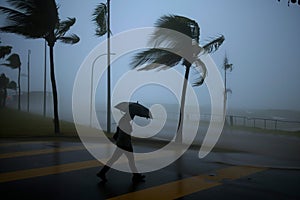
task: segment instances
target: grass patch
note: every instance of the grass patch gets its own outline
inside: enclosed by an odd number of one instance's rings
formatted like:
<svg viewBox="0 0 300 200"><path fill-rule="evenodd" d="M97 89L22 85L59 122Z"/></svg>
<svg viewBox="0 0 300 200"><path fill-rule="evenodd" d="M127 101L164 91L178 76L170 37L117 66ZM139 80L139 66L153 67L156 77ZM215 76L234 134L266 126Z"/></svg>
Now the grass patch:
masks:
<svg viewBox="0 0 300 200"><path fill-rule="evenodd" d="M2 108L0 111L1 120L0 121L0 137L13 137L20 136L25 137L25 136L29 137L34 136L58 136L54 134L54 126L52 118L40 116L40 115L30 113L11 109L7 108ZM77 136L75 125L72 123L64 121L60 121L60 125L61 133L59 136Z"/></svg>

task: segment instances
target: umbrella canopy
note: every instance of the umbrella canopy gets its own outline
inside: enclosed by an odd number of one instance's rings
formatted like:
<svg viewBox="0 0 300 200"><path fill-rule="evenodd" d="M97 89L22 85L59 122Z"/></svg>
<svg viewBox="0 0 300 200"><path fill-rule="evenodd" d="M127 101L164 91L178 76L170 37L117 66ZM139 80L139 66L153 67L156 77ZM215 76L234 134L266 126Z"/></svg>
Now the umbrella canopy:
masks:
<svg viewBox="0 0 300 200"><path fill-rule="evenodd" d="M114 107L122 111L127 113L128 112L133 115L140 116L138 117L143 117L148 119L148 118L152 119L152 115L149 109L146 107L142 105L137 102L122 102L118 104Z"/></svg>

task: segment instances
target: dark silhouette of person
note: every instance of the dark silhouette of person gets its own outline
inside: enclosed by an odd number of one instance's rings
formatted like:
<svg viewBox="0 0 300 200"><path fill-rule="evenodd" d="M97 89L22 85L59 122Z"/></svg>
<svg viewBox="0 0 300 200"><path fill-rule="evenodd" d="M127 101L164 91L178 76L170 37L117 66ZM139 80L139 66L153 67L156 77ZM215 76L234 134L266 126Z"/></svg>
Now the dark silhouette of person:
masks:
<svg viewBox="0 0 300 200"><path fill-rule="evenodd" d="M116 144L118 148L115 150L112 156L108 161L106 165L97 173L97 176L102 179L103 182L107 182L106 173L110 170L110 166L112 166L124 153L127 158L129 162L129 166L133 174L132 179L133 182L139 182L144 181L145 176L139 173L135 165L134 157L133 152L133 148L131 138L132 127L130 123L133 119L135 115L134 114L130 114L130 112L126 112L122 118L120 119L118 124L116 134L115 132L114 139L116 140Z"/></svg>

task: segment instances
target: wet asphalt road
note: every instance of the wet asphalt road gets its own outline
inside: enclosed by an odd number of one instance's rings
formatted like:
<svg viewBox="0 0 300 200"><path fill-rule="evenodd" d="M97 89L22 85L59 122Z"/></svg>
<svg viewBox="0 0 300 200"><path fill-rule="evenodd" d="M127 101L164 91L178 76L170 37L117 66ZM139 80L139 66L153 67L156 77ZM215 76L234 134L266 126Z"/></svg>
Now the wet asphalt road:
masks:
<svg viewBox="0 0 300 200"><path fill-rule="evenodd" d="M102 165L83 147L80 141L61 138L55 139L50 138L30 139L23 140L9 139L2 139L0 145L0 194L8 199L98 199L189 199L296 199L300 199L300 170L292 169L280 169L264 167L253 167L241 164L237 165L230 165L218 160L224 152L216 150L203 159L198 159L198 148L190 149L178 160L172 164L157 171L146 173L146 181L136 184L131 183L131 174L114 170L113 169L107 174L108 182L103 184L96 175ZM151 144L135 144L135 150L140 151L155 149L155 145Z"/></svg>

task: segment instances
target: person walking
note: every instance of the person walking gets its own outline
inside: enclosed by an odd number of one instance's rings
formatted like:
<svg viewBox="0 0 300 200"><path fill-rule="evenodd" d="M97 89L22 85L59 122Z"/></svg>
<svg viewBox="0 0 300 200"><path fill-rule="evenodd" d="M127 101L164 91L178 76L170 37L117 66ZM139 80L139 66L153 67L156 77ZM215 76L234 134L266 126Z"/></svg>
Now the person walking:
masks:
<svg viewBox="0 0 300 200"><path fill-rule="evenodd" d="M139 182L144 181L145 176L139 173L136 167L133 152L133 148L131 139L131 135L132 129L131 122L134 118L135 116L136 115L129 111L125 113L121 119L120 119L118 124L116 134L115 132L114 138L116 142L117 147L112 156L108 161L106 165L97 173L97 176L102 179L103 182L107 182L106 174L110 169L113 164L114 163L115 163L124 153L127 158L129 162L129 166L133 174L132 179L133 182Z"/></svg>

